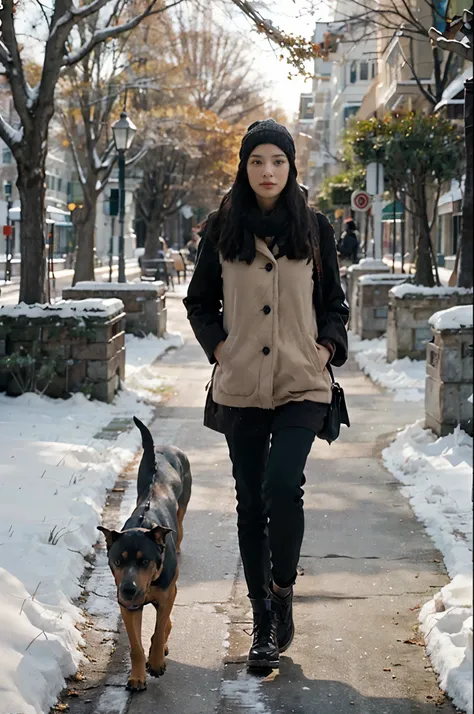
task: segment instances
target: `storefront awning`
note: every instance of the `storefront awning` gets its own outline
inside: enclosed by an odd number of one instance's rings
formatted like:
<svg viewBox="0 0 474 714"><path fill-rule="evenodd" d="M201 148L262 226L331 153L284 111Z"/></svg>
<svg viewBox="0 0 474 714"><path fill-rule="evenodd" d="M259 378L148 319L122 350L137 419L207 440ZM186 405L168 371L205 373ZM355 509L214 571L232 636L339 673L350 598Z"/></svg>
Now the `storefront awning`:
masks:
<svg viewBox="0 0 474 714"><path fill-rule="evenodd" d="M404 216L405 211L404 206L401 202L397 200L394 207L394 202L388 203L382 210L382 222L393 221L395 211L395 220L401 220Z"/></svg>

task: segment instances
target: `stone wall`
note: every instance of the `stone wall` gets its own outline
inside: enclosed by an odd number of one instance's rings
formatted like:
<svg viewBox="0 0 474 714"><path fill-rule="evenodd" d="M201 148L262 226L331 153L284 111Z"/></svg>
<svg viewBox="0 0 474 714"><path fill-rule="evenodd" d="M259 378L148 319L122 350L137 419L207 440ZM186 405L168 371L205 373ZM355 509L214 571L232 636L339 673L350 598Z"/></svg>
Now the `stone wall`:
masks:
<svg viewBox="0 0 474 714"><path fill-rule="evenodd" d="M81 300L89 298L118 298L123 302L126 315L125 332L139 336L143 336L150 333L162 338L166 331L167 314L166 303L166 285L162 282L144 283L79 282L75 286L63 290L62 295L64 299L72 299Z"/></svg>
<svg viewBox="0 0 474 714"><path fill-rule="evenodd" d="M407 280L407 275L385 274L367 274L358 278L355 288L356 292L355 304L353 308L352 323L354 331L363 339L373 339L381 336L387 331L388 309L388 295L391 288Z"/></svg>
<svg viewBox="0 0 474 714"><path fill-rule="evenodd" d="M460 288L437 288L429 289L411 285L402 285L391 289L389 293L387 332L387 362L406 357L417 360L423 360L426 356L426 344L432 339L432 333L428 320L434 313L457 305L468 305L472 303L473 295L472 291Z"/></svg>
<svg viewBox="0 0 474 714"><path fill-rule="evenodd" d="M471 326L466 328L441 330L432 328L434 341L427 345L426 363L425 426L433 430L438 436L443 436L453 431L458 424L469 433L473 432L472 413L473 405L468 401L473 392L473 331Z"/></svg>
<svg viewBox="0 0 474 714"><path fill-rule="evenodd" d="M0 390L14 397L25 391L34 391L58 398L64 398L75 392L82 392L98 400L111 402L125 378L125 314L120 300L63 301L54 305L22 305L0 307Z"/></svg>
<svg viewBox="0 0 474 714"><path fill-rule="evenodd" d="M355 307L357 286L358 281L361 276L373 273L382 274L389 272L389 268L383 261L371 259L363 259L357 264L352 265L347 268L346 276L347 282L347 293L346 297L349 303L351 310Z"/></svg>

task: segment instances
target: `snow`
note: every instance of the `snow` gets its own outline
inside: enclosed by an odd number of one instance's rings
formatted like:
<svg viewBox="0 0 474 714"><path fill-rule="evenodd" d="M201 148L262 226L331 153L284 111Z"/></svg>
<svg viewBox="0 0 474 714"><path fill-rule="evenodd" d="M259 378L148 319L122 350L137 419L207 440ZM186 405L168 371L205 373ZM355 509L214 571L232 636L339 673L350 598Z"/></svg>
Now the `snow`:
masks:
<svg viewBox="0 0 474 714"><path fill-rule="evenodd" d="M351 272L355 269L362 267L372 270L380 270L385 271L388 269L387 266L383 260L376 259L372 258L364 258L359 261L359 263L349 266L347 270L349 272Z"/></svg>
<svg viewBox="0 0 474 714"><path fill-rule="evenodd" d="M363 340L349 331L349 350L355 354L356 360L362 370L366 374L376 383L388 389L394 393L394 400L404 402L416 402L424 399L426 374L426 364L424 360L416 361L412 360L407 357L387 363L387 345L386 338L381 338L370 340Z"/></svg>
<svg viewBox="0 0 474 714"><path fill-rule="evenodd" d="M263 680L257 678L242 670L238 674L236 680L224 680L222 683L221 691L226 701L231 708L235 708L239 710L251 712L255 714L271 714L271 710L266 703L262 686Z"/></svg>
<svg viewBox="0 0 474 714"><path fill-rule="evenodd" d="M124 306L121 300L114 298L105 299L95 298L84 300L59 300L54 305L46 303L42 304L37 303L30 305L22 302L16 305L4 305L0 306L0 322L3 317L15 317L24 316L32 318L47 317L51 314L56 314L62 317L92 317L99 313L101 317L109 317L117 314L123 311Z"/></svg>
<svg viewBox="0 0 474 714"><path fill-rule="evenodd" d="M133 283L104 282L90 281L77 282L74 287L81 290L111 290L119 292L126 291L133 291L156 292L163 284L162 282L156 283L145 282Z"/></svg>
<svg viewBox="0 0 474 714"><path fill-rule="evenodd" d="M170 347L182 344L180 335L167 335L164 339L127 337L127 362L125 387L112 404L89 401L83 394L76 394L67 400L54 400L29 393L16 398L0 395L0 598L2 621L0 637L0 714L46 714L64 685L64 678L74 673L82 659L80 650L81 636L75 625L84 617L74 601L82 592L80 580L87 563L84 559L97 539L96 527L99 523L107 492L121 471L133 458L140 444L140 433L132 426L131 417L135 414L147 424L151 421L156 403L162 398L150 386L150 379L158 380L158 369L150 370L150 362ZM111 434L102 430L115 419L128 420L114 441L103 437ZM146 395L149 401L142 401L140 394Z"/></svg>
<svg viewBox="0 0 474 714"><path fill-rule="evenodd" d="M359 284L370 284L389 281L395 281L400 282L408 280L408 276L403 274L381 273L371 273L366 275L361 276L358 280Z"/></svg>
<svg viewBox="0 0 474 714"><path fill-rule="evenodd" d="M24 130L23 126L16 130L9 124L8 124L0 113L0 123L2 127L2 131L7 138L7 142L6 142L9 147L20 143L23 139L24 134Z"/></svg>
<svg viewBox="0 0 474 714"><path fill-rule="evenodd" d="M455 706L469 714L473 712L472 666L473 658L472 601L473 597L472 552L473 529L472 504L473 440L458 427L454 433L438 439L418 421L402 430L390 446L383 451L383 461L390 472L405 485L403 490L419 520L423 522L435 545L442 554L451 582L422 607L419 618L427 649L433 667L438 674L440 687L452 698Z"/></svg>
<svg viewBox="0 0 474 714"><path fill-rule="evenodd" d="M422 286L409 284L403 284L393 287L390 291L390 295L400 299L408 295L418 296L433 297L452 295L464 295L473 294L473 289L459 288L455 287L451 288L442 286L430 288Z"/></svg>
<svg viewBox="0 0 474 714"><path fill-rule="evenodd" d="M142 398L154 399L164 389L165 381L159 378L151 365L154 360L168 349L182 347L183 339L179 333L172 333L167 335L167 340L160 339L153 335L149 335L143 338L139 338L132 335L126 335L126 354L127 358L126 371L126 386L132 389Z"/></svg>
<svg viewBox="0 0 474 714"><path fill-rule="evenodd" d="M434 313L429 319L429 323L435 330L458 330L462 328L473 328L473 305L467 305L465 306L457 306Z"/></svg>

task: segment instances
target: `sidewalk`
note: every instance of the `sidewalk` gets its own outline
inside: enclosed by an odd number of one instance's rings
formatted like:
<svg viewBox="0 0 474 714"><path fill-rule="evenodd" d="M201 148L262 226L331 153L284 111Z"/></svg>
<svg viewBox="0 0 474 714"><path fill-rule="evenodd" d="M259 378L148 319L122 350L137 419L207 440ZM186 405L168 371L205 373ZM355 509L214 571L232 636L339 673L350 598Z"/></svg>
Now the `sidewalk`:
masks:
<svg viewBox="0 0 474 714"><path fill-rule="evenodd" d="M20 278L16 277L10 282L5 284L2 279L0 282L0 304L16 302L20 284ZM55 277L55 284L56 282L55 295L57 298L61 298L62 289L71 285L74 272L72 269L56 270ZM132 280L136 278L140 275L140 270L135 258L126 261L126 275L128 280ZM109 275L109 266L102 266L95 269L95 279L98 280L108 281ZM112 276L113 280L117 280L118 272L118 266L114 264ZM53 286L50 286L53 294Z"/></svg>
<svg viewBox="0 0 474 714"><path fill-rule="evenodd" d="M381 464L381 452L399 428L421 416L421 404L394 403L392 397L363 376L352 359L338 374L346 392L353 426L332 446L316 441L306 469L306 532L301 561L305 574L297 580L295 603L296 637L291 649L283 656L279 675L264 680L247 674L243 660L251 639L242 631L250 628L250 614L237 549L234 491L224 438L202 427L202 409L210 368L187 324L178 291L168 295L168 309L174 327L188 339L183 349L160 360L160 376L177 380L173 400L160 407L151 429L157 442L172 442L187 451L194 472L193 496L184 524L185 534L167 671L163 679L148 679L148 691L130 698L124 690L129 664L127 639L121 627L115 653L105 677L99 671L107 664L100 660L85 671L90 688L86 697L68 700L71 714L147 714L153 710L165 714L384 714L452 714L455 710L440 692L416 628L419 604L423 604L448 581L440 555L400 492L398 483ZM144 644L152 633L152 612L144 611Z"/></svg>

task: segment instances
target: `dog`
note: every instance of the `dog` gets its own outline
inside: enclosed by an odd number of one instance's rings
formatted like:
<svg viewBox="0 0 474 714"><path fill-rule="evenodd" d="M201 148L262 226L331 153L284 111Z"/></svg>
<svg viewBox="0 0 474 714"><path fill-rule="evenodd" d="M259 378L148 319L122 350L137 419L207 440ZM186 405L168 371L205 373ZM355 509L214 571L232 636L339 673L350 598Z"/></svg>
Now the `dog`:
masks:
<svg viewBox="0 0 474 714"><path fill-rule="evenodd" d="M134 416L134 421L141 433L143 452L139 468L137 486L138 495L136 507L120 532L101 526L97 527L105 536L108 554L108 562L117 586L117 597L130 644L131 654L131 673L126 686L129 691L141 691L146 689L146 669L152 677L158 677L165 673L166 665L165 658L168 653L167 642L171 629L170 617L177 591L178 567L178 557L183 536L183 520L190 499L192 480L189 460L183 452L172 446L155 447L150 430ZM141 639L142 614L144 605L151 603L156 608L156 622L147 664Z"/></svg>

